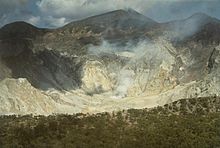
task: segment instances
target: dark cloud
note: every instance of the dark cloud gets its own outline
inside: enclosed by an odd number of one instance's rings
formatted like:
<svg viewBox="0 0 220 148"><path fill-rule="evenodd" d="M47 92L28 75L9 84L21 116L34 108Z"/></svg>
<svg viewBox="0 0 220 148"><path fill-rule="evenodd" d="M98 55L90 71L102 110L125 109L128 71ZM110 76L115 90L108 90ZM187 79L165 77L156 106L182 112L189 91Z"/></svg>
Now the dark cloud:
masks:
<svg viewBox="0 0 220 148"><path fill-rule="evenodd" d="M34 0L0 0L0 26L2 26L8 23L16 21L26 21L33 24L37 24L37 18L39 18L39 16L34 16L33 12L32 11L30 6L29 5L30 2L34 2Z"/></svg>
<svg viewBox="0 0 220 148"><path fill-rule="evenodd" d="M38 26L41 27L57 27L62 26L71 21L77 20L88 17L94 15L113 10L120 9L132 8L143 14L156 20L156 21L163 22L172 20L177 19L182 19L188 17L197 12L203 12L207 14L215 17L220 18L220 0L0 0L0 26L13 21L23 20Z"/></svg>
<svg viewBox="0 0 220 148"><path fill-rule="evenodd" d="M149 16L160 22L168 21L178 19L182 19L190 16L195 13L200 12L205 13L211 16L218 18L220 18L220 1L218 0L180 0L175 2L171 1L158 2L155 6L149 9L144 11L144 14Z"/></svg>

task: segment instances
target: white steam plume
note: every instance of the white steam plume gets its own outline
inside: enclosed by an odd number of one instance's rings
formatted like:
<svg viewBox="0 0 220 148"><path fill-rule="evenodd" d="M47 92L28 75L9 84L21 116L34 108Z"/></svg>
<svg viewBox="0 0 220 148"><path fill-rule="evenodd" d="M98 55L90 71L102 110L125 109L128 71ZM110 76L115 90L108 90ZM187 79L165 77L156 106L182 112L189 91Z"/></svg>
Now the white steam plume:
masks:
<svg viewBox="0 0 220 148"><path fill-rule="evenodd" d="M172 65L172 61L170 59L171 55L169 53L166 48L164 48L162 43L158 43L151 42L147 40L143 40L134 45L133 46L131 42L126 45L128 46L122 47L118 46L115 44L111 44L106 41L102 41L104 42L99 46L91 46L88 50L90 54L99 56L105 54L114 54L119 56L128 58L129 60L128 61L122 69L118 72L116 72L117 74L117 82L115 88L115 97L113 98L121 98L126 97L128 92L129 88L133 86L135 82L136 77L139 73L139 71L151 71L146 76L150 79L153 77L155 72L160 66L163 62L168 63L167 65ZM171 67L164 67L168 69Z"/></svg>

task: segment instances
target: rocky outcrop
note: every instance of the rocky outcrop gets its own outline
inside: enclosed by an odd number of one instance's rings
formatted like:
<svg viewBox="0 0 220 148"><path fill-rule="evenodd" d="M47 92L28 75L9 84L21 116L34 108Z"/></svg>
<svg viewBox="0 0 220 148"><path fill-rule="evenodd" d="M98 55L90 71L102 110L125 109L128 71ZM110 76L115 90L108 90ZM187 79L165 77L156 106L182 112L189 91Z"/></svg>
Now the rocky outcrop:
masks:
<svg viewBox="0 0 220 148"><path fill-rule="evenodd" d="M32 113L45 114L53 112L56 110L55 105L55 103L51 98L35 88L27 81L28 80L23 78L15 79L9 79L7 78L0 82L0 95L1 93L0 99L1 105L0 110L1 114L30 114Z"/></svg>
<svg viewBox="0 0 220 148"><path fill-rule="evenodd" d="M88 94L99 93L105 92L107 91L111 91L113 87L113 84L110 78L106 68L103 64L98 61L86 61L85 65L83 66L82 73L82 84L81 88L87 92Z"/></svg>

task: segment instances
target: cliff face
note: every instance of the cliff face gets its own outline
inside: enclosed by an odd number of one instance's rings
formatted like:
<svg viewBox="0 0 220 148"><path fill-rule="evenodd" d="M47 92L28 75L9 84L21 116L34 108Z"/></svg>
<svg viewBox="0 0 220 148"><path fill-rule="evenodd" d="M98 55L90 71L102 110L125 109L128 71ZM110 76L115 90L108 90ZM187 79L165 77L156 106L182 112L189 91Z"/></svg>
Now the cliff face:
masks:
<svg viewBox="0 0 220 148"><path fill-rule="evenodd" d="M40 29L28 24L21 22L6 25L0 29L0 87L2 87L0 95L3 104L0 109L1 114L13 113L18 114L34 113L39 114L83 112L95 112L117 110L121 109L151 107L168 103L183 98L218 95L219 89L219 63L220 59L219 46L220 40L219 36L220 28L220 21L203 14L196 14L186 20L170 22L165 24L160 24L132 10L119 10L71 23L63 27L54 30L46 29Z"/></svg>

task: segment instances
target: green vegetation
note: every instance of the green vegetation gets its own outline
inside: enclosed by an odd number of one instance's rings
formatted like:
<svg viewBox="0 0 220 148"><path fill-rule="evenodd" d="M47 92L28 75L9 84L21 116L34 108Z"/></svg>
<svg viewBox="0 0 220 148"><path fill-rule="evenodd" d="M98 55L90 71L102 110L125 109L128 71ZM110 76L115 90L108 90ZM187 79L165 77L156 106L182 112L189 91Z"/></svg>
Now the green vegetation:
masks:
<svg viewBox="0 0 220 148"><path fill-rule="evenodd" d="M180 147L185 148L196 147L201 148L216 147L220 147L220 98L214 97L210 98L202 98L186 100L181 100L162 107L158 107L150 110L146 109L139 110L133 109L112 113L101 113L93 115L78 114L74 115L55 115L46 117L44 116L33 116L29 115L23 116L0 116L0 147L7 148L19 148L26 147L30 148L49 147L57 148L68 147L85 148L89 147L94 148L104 147L111 148L115 147L134 148L150 147L154 148L161 147L173 148Z"/></svg>

